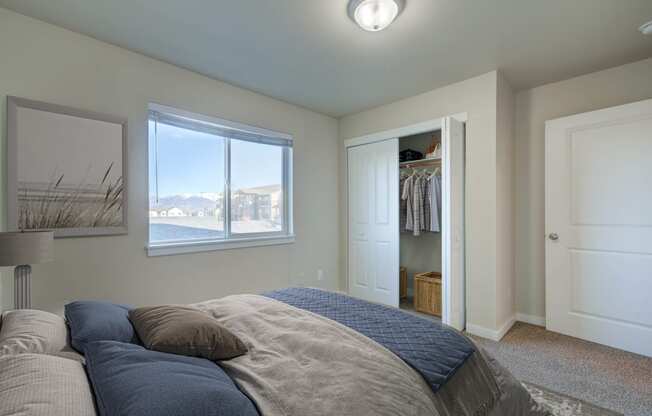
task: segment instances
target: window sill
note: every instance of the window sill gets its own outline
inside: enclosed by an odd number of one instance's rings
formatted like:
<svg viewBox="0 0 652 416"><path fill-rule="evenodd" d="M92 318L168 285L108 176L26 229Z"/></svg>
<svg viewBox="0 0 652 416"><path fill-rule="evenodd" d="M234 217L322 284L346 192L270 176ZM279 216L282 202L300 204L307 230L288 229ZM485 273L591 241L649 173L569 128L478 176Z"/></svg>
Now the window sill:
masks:
<svg viewBox="0 0 652 416"><path fill-rule="evenodd" d="M146 252L149 257L173 255L233 249L255 247L276 245L291 244L296 240L294 235L280 236L262 237L234 239L226 241L209 241L185 242L162 244L153 244L146 247Z"/></svg>

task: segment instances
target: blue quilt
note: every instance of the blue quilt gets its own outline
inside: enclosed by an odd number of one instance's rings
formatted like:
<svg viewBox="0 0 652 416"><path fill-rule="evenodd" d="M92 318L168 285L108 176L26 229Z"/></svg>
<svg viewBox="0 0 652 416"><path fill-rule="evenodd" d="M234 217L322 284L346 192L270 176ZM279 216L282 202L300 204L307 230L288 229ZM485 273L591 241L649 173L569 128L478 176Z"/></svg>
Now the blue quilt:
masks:
<svg viewBox="0 0 652 416"><path fill-rule="evenodd" d="M412 315L394 308L368 302L340 294L311 288L289 288L268 292L262 295L320 315L344 325L372 339L391 351L421 374L436 393L445 384L475 351L474 345L462 335L453 329L439 323Z"/></svg>

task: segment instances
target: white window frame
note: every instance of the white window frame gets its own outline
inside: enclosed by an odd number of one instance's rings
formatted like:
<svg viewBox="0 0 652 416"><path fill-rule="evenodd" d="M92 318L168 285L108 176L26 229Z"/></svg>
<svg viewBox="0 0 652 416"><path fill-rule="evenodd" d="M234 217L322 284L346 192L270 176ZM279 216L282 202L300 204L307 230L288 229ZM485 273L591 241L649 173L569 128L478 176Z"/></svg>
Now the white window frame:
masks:
<svg viewBox="0 0 652 416"><path fill-rule="evenodd" d="M224 230L224 239L204 239L178 240L167 242L151 242L150 237L149 216L148 219L146 252L148 256L159 256L251 247L285 244L292 244L295 239L293 227L292 167L293 163L292 136L288 134L186 111L163 105L150 103L147 120L148 127L153 114L162 117L170 117L189 124L203 125L207 129L224 132L219 136L225 137ZM231 171L231 157L230 146L232 138L238 140L237 135L245 136L258 137L261 143L270 142L283 142L290 143L283 146L283 170L282 174L283 212L282 230L277 232L235 234L231 233L230 205L231 193L230 183ZM148 202L149 200L149 183L150 179L148 170ZM148 152L152 151L148 141Z"/></svg>

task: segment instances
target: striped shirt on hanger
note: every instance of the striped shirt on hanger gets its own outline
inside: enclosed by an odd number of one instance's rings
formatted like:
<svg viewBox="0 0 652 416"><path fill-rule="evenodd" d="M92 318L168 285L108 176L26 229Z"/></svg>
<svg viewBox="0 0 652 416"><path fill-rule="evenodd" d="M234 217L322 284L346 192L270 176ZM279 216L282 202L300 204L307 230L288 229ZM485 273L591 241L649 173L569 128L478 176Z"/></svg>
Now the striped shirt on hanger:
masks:
<svg viewBox="0 0 652 416"><path fill-rule="evenodd" d="M423 184L424 178L420 176L416 175L414 181L412 195L413 226L412 230L414 236L419 236L423 229L425 216L424 207L424 200L423 195L424 189Z"/></svg>
<svg viewBox="0 0 652 416"><path fill-rule="evenodd" d="M413 230L414 219L413 204L413 200L414 176L408 176L403 183L403 190L401 195L401 199L405 201L406 211L405 230L409 231Z"/></svg>
<svg viewBox="0 0 652 416"><path fill-rule="evenodd" d="M407 212L407 200L403 198L405 183L408 178L406 177L401 177L399 183L400 206L399 229L400 232L406 232Z"/></svg>

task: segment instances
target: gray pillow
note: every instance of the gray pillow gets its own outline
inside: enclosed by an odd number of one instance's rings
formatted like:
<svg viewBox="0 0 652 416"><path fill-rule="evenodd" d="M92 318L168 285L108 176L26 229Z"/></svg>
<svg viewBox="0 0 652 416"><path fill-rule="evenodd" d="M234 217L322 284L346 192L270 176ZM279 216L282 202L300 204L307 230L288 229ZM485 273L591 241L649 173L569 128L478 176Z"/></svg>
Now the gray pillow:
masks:
<svg viewBox="0 0 652 416"><path fill-rule="evenodd" d="M0 357L0 411L0 416L20 415L41 416L63 415L70 416L96 416L92 394L85 371L81 363L68 359L42 354L26 354L6 355Z"/></svg>
<svg viewBox="0 0 652 416"><path fill-rule="evenodd" d="M62 317L45 311L23 309L4 312L2 316L2 324L0 328L0 356L11 354L33 353L59 355L78 360L83 359L72 350L68 342L68 334L66 322Z"/></svg>
<svg viewBox="0 0 652 416"><path fill-rule="evenodd" d="M164 306L144 307L129 311L129 317L137 333L145 347L157 351L204 358L212 360L224 360L233 358L246 353L248 349L243 342L217 320L202 311L191 307L176 305L162 305Z"/></svg>

